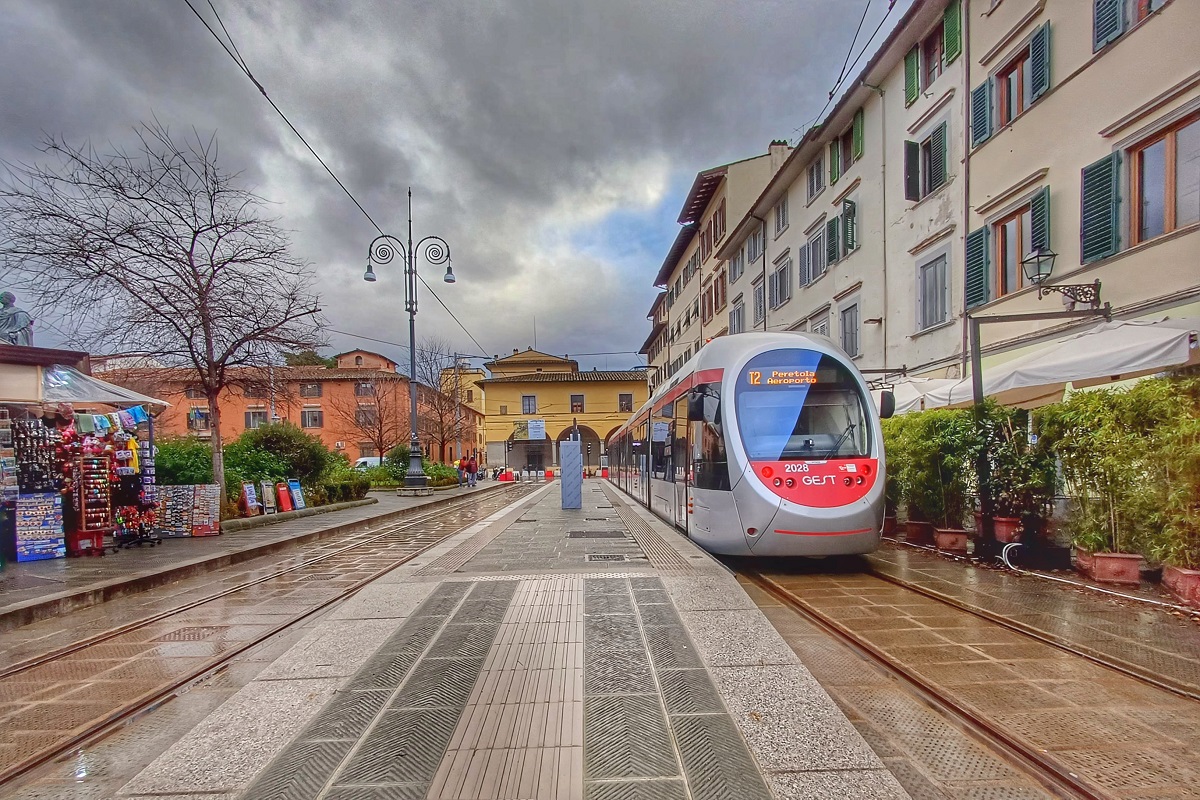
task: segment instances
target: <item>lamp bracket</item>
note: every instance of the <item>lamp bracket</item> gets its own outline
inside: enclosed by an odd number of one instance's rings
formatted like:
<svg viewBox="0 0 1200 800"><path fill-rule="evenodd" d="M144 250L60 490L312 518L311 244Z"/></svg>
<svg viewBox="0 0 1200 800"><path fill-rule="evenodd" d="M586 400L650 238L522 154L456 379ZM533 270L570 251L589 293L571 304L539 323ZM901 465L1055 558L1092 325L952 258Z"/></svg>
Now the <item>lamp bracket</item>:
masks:
<svg viewBox="0 0 1200 800"><path fill-rule="evenodd" d="M1050 293L1060 293L1075 303L1086 304L1095 307L1100 307L1100 292L1101 282L1097 280L1090 284L1038 285L1038 298L1040 299Z"/></svg>

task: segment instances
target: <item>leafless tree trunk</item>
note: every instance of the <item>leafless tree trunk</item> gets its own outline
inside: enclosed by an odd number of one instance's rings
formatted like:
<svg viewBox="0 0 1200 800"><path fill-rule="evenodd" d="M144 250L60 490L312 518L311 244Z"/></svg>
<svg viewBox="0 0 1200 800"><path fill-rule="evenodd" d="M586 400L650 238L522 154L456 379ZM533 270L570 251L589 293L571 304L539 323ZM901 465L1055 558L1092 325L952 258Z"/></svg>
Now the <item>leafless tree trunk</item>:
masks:
<svg viewBox="0 0 1200 800"><path fill-rule="evenodd" d="M348 397L332 396L328 401L331 410L344 426L362 435L363 439L372 443L381 457L385 456L392 448L409 440L408 408L409 404L406 384L400 375L369 374L357 383L364 387L364 394Z"/></svg>
<svg viewBox="0 0 1200 800"><path fill-rule="evenodd" d="M416 362L418 382L433 390L426 393L426 398L418 410L419 433L426 439L436 442L439 447L439 454L445 451L448 444L456 443L462 435L463 415L461 405L466 392L461 380L455 380L454 355L448 342L435 336L423 340L417 351Z"/></svg>
<svg viewBox="0 0 1200 800"><path fill-rule="evenodd" d="M316 296L311 294L312 270L290 253L288 235L264 214L265 200L239 185L239 175L218 168L216 135L205 139L198 132L179 140L157 122L136 127L137 144L129 151L114 146L109 153L48 136L40 149L50 163L7 165L9 174L0 180L0 264L33 299L33 308L60 320L66 331L84 345L110 352L129 350L146 353L166 365L186 368L209 400L213 431L214 475L224 485L219 397L238 367L262 367L284 352L311 349L321 344Z"/></svg>

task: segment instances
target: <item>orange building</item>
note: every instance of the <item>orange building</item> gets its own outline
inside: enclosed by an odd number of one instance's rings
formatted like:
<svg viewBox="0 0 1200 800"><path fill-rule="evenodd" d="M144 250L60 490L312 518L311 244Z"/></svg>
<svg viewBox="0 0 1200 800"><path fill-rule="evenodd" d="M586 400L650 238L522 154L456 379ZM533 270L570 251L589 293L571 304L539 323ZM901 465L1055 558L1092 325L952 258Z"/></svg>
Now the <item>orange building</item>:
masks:
<svg viewBox="0 0 1200 800"><path fill-rule="evenodd" d="M346 455L351 460L382 455L392 447L409 442L409 378L398 373L396 363L379 354L361 349L336 355L336 367L314 366L283 366L235 371L233 382L219 397L222 441L228 443L245 431L275 421L288 421L321 438L328 447ZM156 418L156 435L211 437L211 414L204 393L195 383L195 373L186 369L133 365L127 357L94 357L92 370L109 382L149 391L173 405ZM456 443L461 440L464 454L482 448L482 414L460 399L456 410L454 399L428 386L418 384L418 430L424 452L434 461L453 461Z"/></svg>

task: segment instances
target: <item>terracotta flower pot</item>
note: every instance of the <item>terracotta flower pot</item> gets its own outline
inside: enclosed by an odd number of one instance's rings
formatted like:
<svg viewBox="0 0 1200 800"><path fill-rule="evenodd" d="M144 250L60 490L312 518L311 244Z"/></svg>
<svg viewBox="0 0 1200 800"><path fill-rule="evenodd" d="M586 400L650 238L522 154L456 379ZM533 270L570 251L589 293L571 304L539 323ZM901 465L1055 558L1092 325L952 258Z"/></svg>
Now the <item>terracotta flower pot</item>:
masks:
<svg viewBox="0 0 1200 800"><path fill-rule="evenodd" d="M894 516L885 516L883 521L882 532L882 536L894 536L897 528L897 518Z"/></svg>
<svg viewBox="0 0 1200 800"><path fill-rule="evenodd" d="M1013 517L993 517L993 524L994 532L997 541L1003 543L1010 543L1020 541L1023 527L1021 519Z"/></svg>
<svg viewBox="0 0 1200 800"><path fill-rule="evenodd" d="M1077 548L1077 568L1089 577L1099 582L1137 585L1140 581L1140 568L1142 557L1138 554L1099 552L1089 553Z"/></svg>
<svg viewBox="0 0 1200 800"><path fill-rule="evenodd" d="M939 528L934 530L934 536L937 548L943 551L959 554L965 554L967 551L967 542L968 538L966 530L956 529L943 529Z"/></svg>
<svg viewBox="0 0 1200 800"><path fill-rule="evenodd" d="M1188 604L1200 607L1200 570L1190 569L1169 565L1165 565L1163 571L1162 582L1176 598Z"/></svg>
<svg viewBox="0 0 1200 800"><path fill-rule="evenodd" d="M917 544L932 544L934 540L933 537L933 527L932 523L926 522L921 522L909 520L905 524L906 533L904 538L908 543Z"/></svg>

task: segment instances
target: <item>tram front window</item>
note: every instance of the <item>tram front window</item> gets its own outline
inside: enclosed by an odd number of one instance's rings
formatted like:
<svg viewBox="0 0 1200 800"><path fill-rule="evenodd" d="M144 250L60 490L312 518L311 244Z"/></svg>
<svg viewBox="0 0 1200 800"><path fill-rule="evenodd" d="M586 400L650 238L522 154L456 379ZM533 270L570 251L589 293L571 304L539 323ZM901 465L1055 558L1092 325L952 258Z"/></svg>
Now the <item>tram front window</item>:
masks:
<svg viewBox="0 0 1200 800"><path fill-rule="evenodd" d="M750 460L776 461L866 457L870 455L870 431L862 394L850 371L836 360L808 351L777 351L763 354L754 359L737 382L738 426Z"/></svg>

